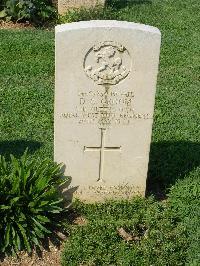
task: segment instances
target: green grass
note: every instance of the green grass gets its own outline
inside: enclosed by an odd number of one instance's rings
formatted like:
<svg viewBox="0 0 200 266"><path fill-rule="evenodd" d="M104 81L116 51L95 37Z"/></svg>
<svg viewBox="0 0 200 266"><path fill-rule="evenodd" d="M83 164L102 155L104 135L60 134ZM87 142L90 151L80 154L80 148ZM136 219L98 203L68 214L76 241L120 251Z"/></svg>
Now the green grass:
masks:
<svg viewBox="0 0 200 266"><path fill-rule="evenodd" d="M0 30L0 59L1 57L0 71L1 75L0 80L0 102L1 106L0 119L0 153L4 154L12 152L17 156L20 156L28 145L31 152L36 151L35 157L48 157L52 158L53 146L53 108L54 86L54 33L42 30Z"/></svg>
<svg viewBox="0 0 200 266"><path fill-rule="evenodd" d="M131 200L133 201L109 202L104 204L90 205L77 204L76 209L80 213L88 220L88 224L83 226L72 226L70 231L71 235L66 243L62 258L62 266L75 265L106 265L139 266L143 265L147 266L151 265L158 266L162 265L166 266L185 265L199 265L200 261L200 249L199 245L200 235L200 209L199 205L200 199L200 181L194 172L188 180L180 181L177 185L173 187L167 202L157 202L151 198L145 200L138 198ZM118 228L123 228L128 233L136 238L132 241L127 241L120 236L118 232Z"/></svg>
<svg viewBox="0 0 200 266"><path fill-rule="evenodd" d="M199 78L199 63L200 25L199 14L200 8L198 0L176 0L128 1L110 0L106 10L98 9L92 12L83 11L68 14L60 20L65 21L92 19L112 19L125 20L143 23L158 27L162 34L162 42L153 131L148 178L148 193L162 196L167 192L171 191L168 201L160 203L151 199L137 199L130 202L112 202L105 205L85 205L79 204L75 207L89 220L88 226L72 228L70 241L66 243L64 256L65 260L64 265L75 265L85 261L87 265L94 262L98 265L185 265L193 266L200 265L199 250L198 244L199 240L199 192L198 188L200 172L200 101ZM39 158L53 158L53 108L54 86L54 32L45 30L0 30L0 154L14 153L19 158L28 145L31 156ZM123 226L129 231L140 236L141 240L137 242L126 243L117 233L117 228ZM142 235L148 228L148 238Z"/></svg>

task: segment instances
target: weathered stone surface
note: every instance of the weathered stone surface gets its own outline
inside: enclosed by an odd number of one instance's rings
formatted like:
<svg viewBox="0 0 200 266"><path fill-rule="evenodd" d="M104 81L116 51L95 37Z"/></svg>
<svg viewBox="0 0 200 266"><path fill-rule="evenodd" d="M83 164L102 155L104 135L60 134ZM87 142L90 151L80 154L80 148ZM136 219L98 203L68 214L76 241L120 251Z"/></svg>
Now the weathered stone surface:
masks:
<svg viewBox="0 0 200 266"><path fill-rule="evenodd" d="M105 0L58 0L57 6L58 4L58 10L59 14L64 14L68 10L74 8L87 7L85 8L92 7L93 7L97 5L103 5L105 4Z"/></svg>
<svg viewBox="0 0 200 266"><path fill-rule="evenodd" d="M107 198L129 198L136 194L145 195L146 181L148 166L155 97L161 35L157 28L134 23L114 21L89 21L56 26L56 81L55 104L55 161L62 162L66 165L65 174L72 177L71 188L78 188L74 195L84 200L98 201Z"/></svg>

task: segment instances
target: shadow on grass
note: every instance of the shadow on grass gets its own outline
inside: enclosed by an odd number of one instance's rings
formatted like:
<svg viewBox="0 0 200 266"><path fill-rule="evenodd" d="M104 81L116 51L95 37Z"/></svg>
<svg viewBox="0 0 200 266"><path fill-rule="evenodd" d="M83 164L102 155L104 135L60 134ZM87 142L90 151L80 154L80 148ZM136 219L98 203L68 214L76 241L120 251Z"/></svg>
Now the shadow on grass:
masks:
<svg viewBox="0 0 200 266"><path fill-rule="evenodd" d="M29 153L33 153L43 145L41 143L36 141L20 140L16 140L14 141L4 141L0 142L0 155L4 155L7 159L11 153L12 154L16 157L18 158L22 156L26 149L27 147L29 152Z"/></svg>
<svg viewBox="0 0 200 266"><path fill-rule="evenodd" d="M185 175L200 165L200 143L189 142L185 141L180 141L178 142L165 142L153 143L151 144L149 164L149 168L147 182L147 195L154 194L158 199L162 199L166 197L166 193L171 186L179 179L184 179Z"/></svg>
<svg viewBox="0 0 200 266"><path fill-rule="evenodd" d="M147 4L151 4L152 2L152 0L106 0L106 6L108 7L112 7L116 9L121 9L126 7L129 6L129 7L134 5Z"/></svg>

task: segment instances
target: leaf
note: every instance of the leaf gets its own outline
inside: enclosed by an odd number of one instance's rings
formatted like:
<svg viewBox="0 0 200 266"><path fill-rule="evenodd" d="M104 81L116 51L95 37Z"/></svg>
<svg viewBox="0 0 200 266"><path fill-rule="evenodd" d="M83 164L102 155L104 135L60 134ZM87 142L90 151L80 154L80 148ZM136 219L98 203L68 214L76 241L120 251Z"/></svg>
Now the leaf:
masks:
<svg viewBox="0 0 200 266"><path fill-rule="evenodd" d="M62 212L63 209L61 207L48 205L46 209L47 212L51 213L55 213L60 214L58 213Z"/></svg>
<svg viewBox="0 0 200 266"><path fill-rule="evenodd" d="M17 223L18 226L23 237L25 246L28 252L30 253L31 251L30 245L28 239L26 235L26 231L21 224Z"/></svg>
<svg viewBox="0 0 200 266"><path fill-rule="evenodd" d="M39 205L37 206L41 207L47 205L49 205L49 201L41 201Z"/></svg>
<svg viewBox="0 0 200 266"><path fill-rule="evenodd" d="M39 246L37 247L41 248L41 245L38 240L36 236L34 236L33 235L32 240L36 246Z"/></svg>
<svg viewBox="0 0 200 266"><path fill-rule="evenodd" d="M40 238L44 238L45 237L42 231L36 226L34 226L34 231L38 236Z"/></svg>
<svg viewBox="0 0 200 266"><path fill-rule="evenodd" d="M37 170L36 168L33 175L33 177L39 179L43 174L46 169L47 165L45 164L47 164L47 160L45 160L37 166Z"/></svg>
<svg viewBox="0 0 200 266"><path fill-rule="evenodd" d="M0 210L12 209L11 208L11 206L0 205Z"/></svg>
<svg viewBox="0 0 200 266"><path fill-rule="evenodd" d="M56 201L54 201L48 205L52 206L50 205L56 205L64 201L62 200L64 199L60 199Z"/></svg>
<svg viewBox="0 0 200 266"><path fill-rule="evenodd" d="M14 172L19 174L20 168L20 166L18 160L11 154L10 156L12 164L14 168L14 170L13 168Z"/></svg>
<svg viewBox="0 0 200 266"><path fill-rule="evenodd" d="M47 187L49 182L49 178L45 176L42 177L36 181L35 186L35 191L36 193L40 193L43 192L44 188L45 190L46 188Z"/></svg>
<svg viewBox="0 0 200 266"><path fill-rule="evenodd" d="M20 212L19 217L19 221L22 222L26 221L27 220L26 215L22 212Z"/></svg>
<svg viewBox="0 0 200 266"><path fill-rule="evenodd" d="M26 165L27 159L28 155L27 157L28 153L28 146L25 150L25 151L22 157L21 156L21 161L24 166Z"/></svg>
<svg viewBox="0 0 200 266"><path fill-rule="evenodd" d="M0 18L3 18L7 16L6 10L5 9L1 11L0 12Z"/></svg>
<svg viewBox="0 0 200 266"><path fill-rule="evenodd" d="M37 217L40 221L45 223L49 223L51 221L46 217L41 215L37 215Z"/></svg>
<svg viewBox="0 0 200 266"><path fill-rule="evenodd" d="M0 155L0 169L2 173L2 175L6 175L8 171L8 167L4 156Z"/></svg>
<svg viewBox="0 0 200 266"><path fill-rule="evenodd" d="M12 227L12 237L15 237L16 233L13 226Z"/></svg>
<svg viewBox="0 0 200 266"><path fill-rule="evenodd" d="M5 232L5 247L7 247L8 246L10 241L9 242L10 238L10 226L11 228L10 224L7 224Z"/></svg>
<svg viewBox="0 0 200 266"><path fill-rule="evenodd" d="M14 243L16 250L21 250L21 241L18 233L16 231L14 239Z"/></svg>
<svg viewBox="0 0 200 266"><path fill-rule="evenodd" d="M47 233L51 233L52 232L48 230L43 226L34 218L32 218L32 219L39 228L43 231Z"/></svg>
<svg viewBox="0 0 200 266"><path fill-rule="evenodd" d="M128 241L132 241L133 240L133 236L125 231L125 228L124 230L121 226L121 228L117 229L118 234L125 240Z"/></svg>
<svg viewBox="0 0 200 266"><path fill-rule="evenodd" d="M20 197L16 197L12 199L11 199L10 203L11 201L11 205L12 205L18 201L19 201Z"/></svg>
<svg viewBox="0 0 200 266"><path fill-rule="evenodd" d="M24 191L27 184L28 177L29 177L31 172L30 169L26 169L26 171L28 172L24 173L23 178L23 185Z"/></svg>
<svg viewBox="0 0 200 266"><path fill-rule="evenodd" d="M63 176L62 177L62 178L59 184L59 187L63 187L62 186L69 181L69 177Z"/></svg>

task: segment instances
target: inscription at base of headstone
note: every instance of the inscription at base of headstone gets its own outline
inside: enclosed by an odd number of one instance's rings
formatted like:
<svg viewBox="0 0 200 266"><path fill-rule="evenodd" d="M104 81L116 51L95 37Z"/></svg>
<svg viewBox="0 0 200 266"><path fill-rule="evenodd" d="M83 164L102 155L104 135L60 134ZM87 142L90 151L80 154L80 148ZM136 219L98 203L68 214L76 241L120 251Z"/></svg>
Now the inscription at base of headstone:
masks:
<svg viewBox="0 0 200 266"><path fill-rule="evenodd" d="M153 27L135 23L114 21L89 21L56 26L56 80L55 103L55 140L54 153L56 162L62 162L66 165L65 175L71 176L72 182L69 188L76 188L74 196L86 201L98 201L107 198L130 198L135 195L141 195L145 194L153 118L161 36L159 30Z"/></svg>
<svg viewBox="0 0 200 266"><path fill-rule="evenodd" d="M58 10L59 14L63 14L67 12L70 9L83 7L88 8L93 7L99 5L99 6L102 5L102 7L105 3L105 0L58 0L57 7L58 5Z"/></svg>

